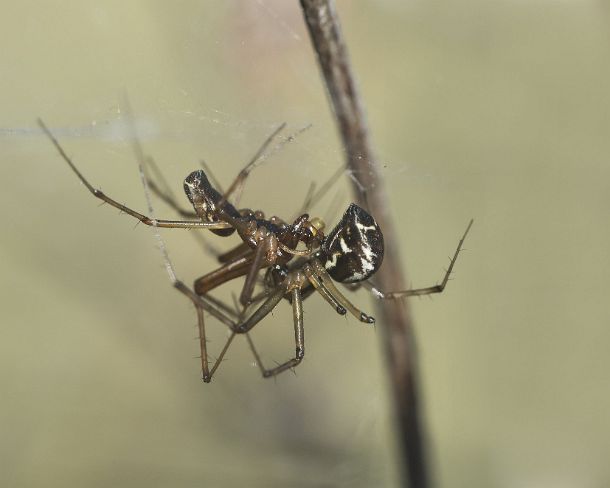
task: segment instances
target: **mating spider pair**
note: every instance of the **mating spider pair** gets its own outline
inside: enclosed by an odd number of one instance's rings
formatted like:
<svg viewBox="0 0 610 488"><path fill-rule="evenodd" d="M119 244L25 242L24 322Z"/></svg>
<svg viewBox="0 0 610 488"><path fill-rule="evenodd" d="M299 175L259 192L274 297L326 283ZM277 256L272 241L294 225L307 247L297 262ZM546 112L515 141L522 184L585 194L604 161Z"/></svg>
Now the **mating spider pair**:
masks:
<svg viewBox="0 0 610 488"><path fill-rule="evenodd" d="M325 222L302 212L291 224L275 216L267 219L261 211L237 208L228 200L240 192L251 170L264 159L267 148L284 127L280 126L264 143L224 194L214 188L203 170L192 171L184 181L184 190L195 212L183 210L169 193L161 191L155 183L144 176L144 157L136 141L136 151L149 208L150 217L127 207L94 188L79 171L47 127L39 120L39 124L63 158L80 180L94 196L130 215L149 226L167 228L202 228L224 237L237 233L242 242L228 252L218 256L219 268L197 279L192 290L177 278L162 241L157 233L167 270L174 287L191 300L197 311L203 382L210 382L235 335L244 333L263 376L270 377L297 366L304 356L303 300L316 291L340 314L350 313L364 323L374 323L375 319L355 307L335 286L334 281L353 286L364 285L378 298L392 298L439 293L444 290L472 221L461 238L441 283L431 287L383 293L366 281L381 267L384 251L383 234L372 216L356 204L350 204L340 221L330 233L324 234ZM296 351L294 357L269 370L264 367L248 332L274 309L284 297L292 304ZM204 310L230 327L230 334L217 359L211 367L208 356L204 316ZM207 293L225 282L245 275L239 300L243 311L239 313ZM152 215L149 188L184 217L189 217L197 220L157 220ZM262 269L267 270L263 280L264 291L254 294Z"/></svg>

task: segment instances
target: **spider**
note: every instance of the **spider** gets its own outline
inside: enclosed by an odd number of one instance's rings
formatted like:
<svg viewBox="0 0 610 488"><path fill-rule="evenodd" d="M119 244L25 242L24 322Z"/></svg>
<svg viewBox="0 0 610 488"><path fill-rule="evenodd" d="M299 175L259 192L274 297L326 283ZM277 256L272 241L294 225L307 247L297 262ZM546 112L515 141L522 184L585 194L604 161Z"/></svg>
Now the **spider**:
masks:
<svg viewBox="0 0 610 488"><path fill-rule="evenodd" d="M340 314L350 313L361 322L373 324L376 320L352 304L333 283L341 283L351 288L366 286L377 298L386 299L442 293L473 222L469 222L440 284L429 287L383 293L368 282L383 263L384 241L382 231L372 216L357 204L351 203L335 227L326 234L324 220L301 213L291 223L274 216L267 219L262 211L236 207L229 199L239 194L250 172L262 159L268 147L283 128L284 123L270 135L224 193L215 188L203 169L192 171L184 181L184 191L194 211L183 210L172 195L162 190L144 175L144 156L136 142L136 151L151 216L144 215L120 203L92 186L81 173L45 124L39 119L39 124L61 156L85 187L96 197L149 226L165 228L208 229L218 236L225 237L237 233L242 242L217 258L221 266L196 280L192 289L177 278L162 241L157 233L167 270L174 287L192 301L197 313L203 382L210 382L234 337L240 334L245 335L263 377L273 377L300 364L304 357L303 300L316 292ZM292 306L295 343L295 356L270 369L265 368L248 333L270 313L285 298ZM211 366L208 355L204 317L204 310L228 326L230 334L218 357ZM243 311L237 313L221 301L212 297L209 292L227 281L245 276L239 299ZM184 217L190 217L194 220L165 220L152 217L149 188ZM262 292L254 294L261 271L266 269Z"/></svg>

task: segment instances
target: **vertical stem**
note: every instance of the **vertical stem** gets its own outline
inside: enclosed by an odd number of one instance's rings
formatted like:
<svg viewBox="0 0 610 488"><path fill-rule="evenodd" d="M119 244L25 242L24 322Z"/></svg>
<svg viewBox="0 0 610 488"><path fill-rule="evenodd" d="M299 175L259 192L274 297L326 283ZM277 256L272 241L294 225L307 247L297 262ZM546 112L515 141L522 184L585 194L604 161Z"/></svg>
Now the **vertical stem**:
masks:
<svg viewBox="0 0 610 488"><path fill-rule="evenodd" d="M389 214L389 206L371 141L362 104L351 68L333 0L300 0L313 45L316 52L343 143L346 150L347 166L355 177L354 187L357 200L374 215L384 233L386 244L384 264L375 276L382 290L395 290L406 289L399 256L395 230ZM377 310L390 381L393 390L399 440L404 456L401 465L403 484L415 488L425 488L429 486L423 435L420 419L413 324L404 300L379 300Z"/></svg>

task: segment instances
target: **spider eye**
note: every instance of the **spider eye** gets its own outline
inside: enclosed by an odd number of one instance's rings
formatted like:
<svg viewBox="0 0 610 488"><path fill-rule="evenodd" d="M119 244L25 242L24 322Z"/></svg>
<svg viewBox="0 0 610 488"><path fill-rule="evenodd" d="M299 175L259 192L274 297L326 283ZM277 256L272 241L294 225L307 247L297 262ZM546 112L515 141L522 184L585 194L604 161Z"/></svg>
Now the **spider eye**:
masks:
<svg viewBox="0 0 610 488"><path fill-rule="evenodd" d="M326 258L324 266L334 280L346 283L352 283L362 281L368 278L376 272L382 263L384 252L383 234L372 216L355 204L351 204L346 211L338 225L328 235L322 247Z"/></svg>

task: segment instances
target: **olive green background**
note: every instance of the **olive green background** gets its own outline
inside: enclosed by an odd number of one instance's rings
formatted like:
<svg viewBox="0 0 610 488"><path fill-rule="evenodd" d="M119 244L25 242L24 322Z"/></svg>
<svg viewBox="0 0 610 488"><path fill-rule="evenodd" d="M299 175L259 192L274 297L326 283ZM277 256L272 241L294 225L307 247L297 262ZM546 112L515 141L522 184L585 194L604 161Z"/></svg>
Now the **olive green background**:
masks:
<svg viewBox="0 0 610 488"><path fill-rule="evenodd" d="M0 258L0 394L0 485L15 487L234 487L396 486L396 450L378 329L338 316L316 295L305 302L306 359L295 373L263 381L243 340L237 340L210 386L200 381L194 311L186 299L170 288L151 230L90 197L34 122L42 116L95 186L138 210L146 208L121 100L128 93L139 138L180 196L182 180L204 157L225 186L277 124L286 121L290 131L314 125L252 174L241 203L289 218L299 207L310 183L327 179L344 160L297 1L37 1L3 2L0 24ZM423 403L434 478L439 487L601 487L610 486L610 314L608 305L610 169L610 11L603 1L339 1L339 9L399 232L399 246L411 284L424 287L438 281L470 217L476 221L444 295L410 302L416 323ZM187 282L212 269L215 263L190 231L163 232L179 274ZM255 330L254 337L269 365L293 352L290 309L286 304ZM347 176L313 210L332 226L350 200ZM220 348L226 333L210 318L211 348ZM206 242L225 250L235 241L205 234ZM366 310L373 310L371 298L361 291L352 299ZM171 210L156 202L157 216L172 217Z"/></svg>

